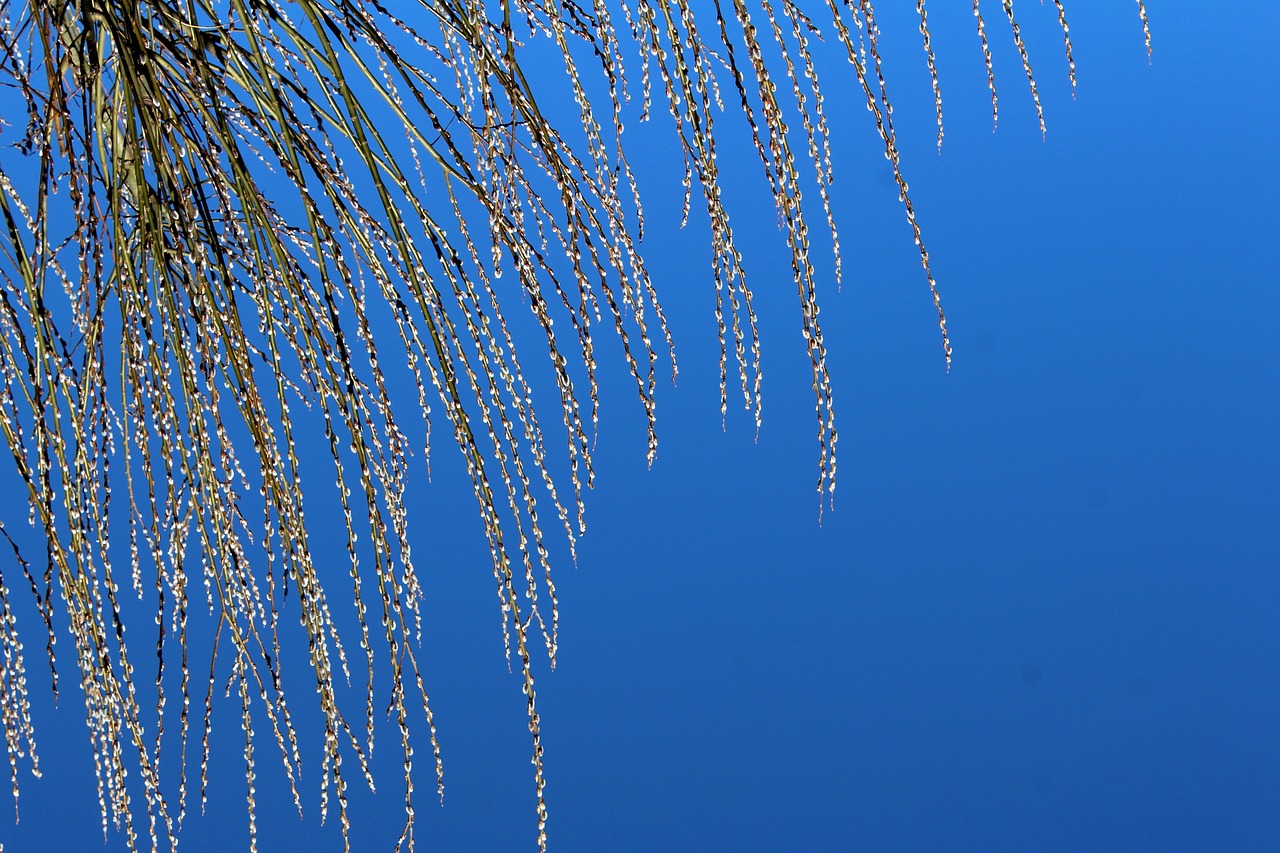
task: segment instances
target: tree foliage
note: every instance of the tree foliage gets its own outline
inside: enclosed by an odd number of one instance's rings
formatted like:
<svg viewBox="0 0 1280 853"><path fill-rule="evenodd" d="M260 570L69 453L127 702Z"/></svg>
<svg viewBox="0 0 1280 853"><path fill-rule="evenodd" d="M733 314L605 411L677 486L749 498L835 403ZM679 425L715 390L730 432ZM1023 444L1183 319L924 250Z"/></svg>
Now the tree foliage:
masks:
<svg viewBox="0 0 1280 853"><path fill-rule="evenodd" d="M0 710L16 803L22 766L39 775L23 640L42 634L55 696L66 670L55 642L68 635L95 760L102 822L123 829L129 847L173 845L191 800L205 797L215 691L238 698L252 839L259 748L283 764L298 805L302 750L290 713L309 666L323 723L321 816L333 807L347 837L349 780L372 784L369 760L378 714L386 707L400 736L406 821L400 844L415 843L411 728L425 726L440 791L444 774L417 643L423 615L404 495L414 449L428 456L432 425L444 424L465 460L491 556L507 654L522 674L533 753L539 847L546 847L546 805L532 662L540 645L555 663L558 617L547 526L562 530L570 551L584 530L583 495L592 486L599 329L614 336L647 422L649 460L659 447L654 406L659 372L675 371L674 344L640 249L644 207L623 143L623 123L664 112L683 156L685 218L700 207L709 226L722 412L734 397L760 422L761 348L750 287L725 203L716 150L723 132L750 137L789 252L813 381L820 494L835 487L837 436L811 247L813 222L830 233L837 279L842 265L832 203L831 139L813 44L822 37L842 51L890 162L950 362L945 315L902 167L871 0L761 0L574 2L427 0L407 7L343 0L150 0L144 3L30 1L0 14L0 74L8 152L1 156L0 427L46 553L35 560L0 526L13 553L0 582ZM973 1L976 40L985 58L994 122L999 104L992 58L998 28L1008 30L1040 114L1039 94L1012 0ZM345 527L346 554L318 553L302 494L317 478L328 479ZM531 55L556 57L580 126L557 127L526 72ZM560 424L540 422L516 342L547 361ZM942 98L924 0L916 0L920 30L943 142ZM155 612L155 635L125 634L129 595ZM298 442L322 434L332 469L304 468ZM28 587L44 626L18 625L13 597ZM413 378L418 401L391 399L394 372ZM1073 86L1075 66L1064 4L1054 1ZM342 682L364 681L363 703L342 702ZM340 632L336 609L351 607L357 632Z"/></svg>

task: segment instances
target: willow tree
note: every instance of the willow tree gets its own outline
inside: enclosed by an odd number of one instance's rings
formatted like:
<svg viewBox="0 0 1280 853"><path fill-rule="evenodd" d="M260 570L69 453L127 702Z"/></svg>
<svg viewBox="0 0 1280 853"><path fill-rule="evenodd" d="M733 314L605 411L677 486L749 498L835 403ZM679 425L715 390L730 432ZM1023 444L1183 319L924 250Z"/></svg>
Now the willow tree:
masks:
<svg viewBox="0 0 1280 853"><path fill-rule="evenodd" d="M329 0L151 0L144 2L3 3L0 67L8 151L1 158L0 423L44 553L39 560L0 527L13 554L0 581L0 709L16 805L21 768L40 775L23 643L43 638L55 698L71 655L93 750L102 823L122 830L128 847L173 845L191 801L205 798L216 690L238 699L252 840L259 749L276 753L298 802L303 749L291 718L297 692L313 685L324 729L320 760L321 816L334 809L347 838L349 781L372 784L369 757L381 709L389 706L403 754L404 847L415 843L411 732L429 742L441 791L443 764L419 656L422 588L412 556L404 489L428 452L431 425L444 425L465 460L490 552L508 659L522 673L533 756L537 844L545 849L547 811L532 662L537 653L556 661L558 613L548 537L580 537L598 413L597 329L614 338L646 420L650 461L659 448L655 404L660 372L675 371L674 344L641 252L642 201L623 141L623 122L663 113L683 156L683 207L705 210L720 349L720 408L735 398L760 423L761 349L751 289L726 206L716 153L724 127L751 140L788 249L812 373L820 494L835 489L837 431L818 304L812 229L828 230L839 278L830 133L814 44L822 37L848 60L839 84L859 91L891 167L949 361L946 319L902 166L871 0L785 0L574 2L428 0L409 6ZM973 1L975 47L985 58L994 120L999 114L992 50L1016 50L1043 126L1036 81L1011 0ZM304 485L320 478L345 526L346 553L318 553L304 508ZM538 405L558 399L557 425L539 419L522 359L548 360ZM943 139L942 98L924 0L917 0L918 24ZM561 64L560 92L525 72L533 49ZM125 634L131 596L155 613L156 634ZM298 442L311 430L326 443L328 464L305 466ZM579 121L557 127L544 112L547 98L572 99ZM20 624L15 596L28 587L42 624ZM1064 4L1054 0L1070 77L1076 73ZM418 399L392 399L390 372L412 377ZM364 703L341 702L340 680L364 681ZM70 635L71 651L55 656L57 637ZM338 631L345 612L358 631Z"/></svg>

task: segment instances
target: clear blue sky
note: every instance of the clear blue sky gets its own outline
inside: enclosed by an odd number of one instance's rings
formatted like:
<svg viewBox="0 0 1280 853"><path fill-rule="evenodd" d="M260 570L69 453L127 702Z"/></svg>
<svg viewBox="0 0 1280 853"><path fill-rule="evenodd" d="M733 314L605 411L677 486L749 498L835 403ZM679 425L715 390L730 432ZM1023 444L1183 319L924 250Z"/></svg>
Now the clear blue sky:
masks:
<svg viewBox="0 0 1280 853"><path fill-rule="evenodd" d="M935 152L931 92L910 9L881 9L906 169L948 310L956 363L946 374L927 290L869 119L842 66L829 67L826 88L838 131L837 207L845 253L845 285L820 293L836 389L841 451L836 507L818 525L813 405L795 298L773 213L751 185L736 186L739 234L756 287L766 349L764 429L734 410L721 431L706 238L698 223L678 233L677 176L663 135L638 128L632 151L649 192L646 252L678 337L680 385L659 388L659 459L646 471L642 418L624 381L607 390L588 526L576 569L562 559L560 667L540 672L552 851L1259 851L1280 849L1280 499L1277 246L1280 116L1272 62L1280 12L1260 0L1200 5L1151 2L1155 60L1148 65L1134 3L1069 3L1080 87L1071 101L1052 5L1020 4L1050 130L1043 142L997 3L987 4L1001 96L1001 128L993 135L981 54L962 3L931 6L948 129L941 155ZM446 761L446 805L437 806L426 748L418 749L420 850L533 850L532 778L519 678L506 672L488 559L470 498L441 438L436 481L424 488L416 550L428 589L426 666ZM6 853L103 849L80 699L68 676L61 710L39 718L44 781L23 777L22 824L0 823ZM259 768L260 850L341 849L335 826L318 827L314 744L300 823L268 741ZM183 850L243 850L246 840L238 722L226 707L208 816L188 820ZM380 734L380 796L353 790L356 851L389 851L403 818L394 732ZM758 166L747 147L725 153L726 169L754 179ZM41 687L38 631L27 640L33 678ZM26 515L6 496L4 519Z"/></svg>

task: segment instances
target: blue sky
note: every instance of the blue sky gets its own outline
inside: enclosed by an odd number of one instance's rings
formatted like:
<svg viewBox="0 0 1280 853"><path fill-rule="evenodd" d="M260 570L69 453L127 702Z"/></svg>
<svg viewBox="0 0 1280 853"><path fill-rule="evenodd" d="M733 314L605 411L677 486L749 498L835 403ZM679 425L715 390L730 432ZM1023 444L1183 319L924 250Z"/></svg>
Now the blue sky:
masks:
<svg viewBox="0 0 1280 853"><path fill-rule="evenodd" d="M931 92L910 10L881 10L904 164L948 311L956 362L946 373L929 296L868 115L836 66L825 85L838 132L836 202L847 275L820 293L835 385L841 457L835 508L818 520L812 396L787 258L747 147L725 154L757 296L766 353L764 429L733 410L721 429L708 253L697 221L678 232L677 174L660 130L637 129L632 151L648 191L646 253L678 338L680 384L659 389L659 459L646 470L643 420L623 380L605 390L594 491L576 568L561 561L561 663L539 674L553 851L1280 850L1280 552L1276 276L1278 108L1270 58L1280 16L1271 3L1234 1L1209 10L1151 2L1155 55L1148 65L1133 4L1069 4L1080 87L1072 102L1052 6L1021 6L1047 116L1044 141L996 3L988 12L1002 103L996 134L971 16L939 7L931 13L948 126L941 155L935 151ZM521 684L505 667L487 552L461 475L444 463L424 495L417 549L427 587L425 659L446 761L445 807L436 806L420 749L418 814L422 850L532 850L535 824ZM44 781L23 779L22 823L0 822L5 851L102 849L80 699L69 686L61 709L39 719ZM243 849L246 840L237 724L228 712L208 815L190 820L181 842L188 851ZM299 822L273 757L259 766L261 850L341 849L335 826L319 827L312 774ZM381 794L353 792L356 850L389 850L402 822L394 734L381 734ZM4 519L26 515L6 496Z"/></svg>

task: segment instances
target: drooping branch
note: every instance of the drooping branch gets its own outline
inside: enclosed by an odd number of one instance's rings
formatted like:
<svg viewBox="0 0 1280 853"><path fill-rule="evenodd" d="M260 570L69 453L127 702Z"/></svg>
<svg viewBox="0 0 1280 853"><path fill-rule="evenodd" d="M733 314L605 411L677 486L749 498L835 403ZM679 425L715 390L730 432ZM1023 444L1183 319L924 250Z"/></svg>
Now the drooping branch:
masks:
<svg viewBox="0 0 1280 853"><path fill-rule="evenodd" d="M442 418L464 461L490 551L508 661L518 658L532 740L539 846L545 849L547 811L533 665L539 637L554 667L559 616L544 514L553 511L572 556L595 472L591 451L600 410L598 351L616 349L647 420L646 457L655 458L659 360L676 370L674 341L642 255L643 205L622 132L639 62L639 119L666 112L682 156L684 218L697 198L708 216L723 415L732 381L759 429L763 370L756 308L717 160L726 126L751 138L790 258L814 388L820 501L835 489L837 432L810 218L824 218L837 281L844 269L832 198L831 134L815 43L834 33L882 141L931 293L948 365L951 353L942 301L904 174L872 1L827 0L822 21L795 0L576 2L425 0L411 11L343 0L35 1L0 15L0 73L5 117L22 116L21 144L0 157L0 425L46 555L42 573L1 527L43 620L51 687L59 695L55 637L70 633L93 751L102 823L122 828L132 851L140 832L173 845L188 808L188 748L200 735L200 801L206 797L215 688L239 698L250 836L255 841L256 722L287 774L299 811L302 753L286 686L303 679L302 643L322 716L321 817L334 804L346 839L350 774L371 785L376 695L387 693L403 756L406 822L400 845L414 847L413 719L420 705L441 792L444 765L418 652L422 597L405 498L413 449L429 458L431 429ZM11 573L0 575L0 711L17 803L19 763L39 774ZM548 119L526 70L532 37L554 44L579 127L557 127ZM154 691L144 700L137 653L125 640L132 605L122 586L156 614ZM318 494L332 494L341 513L346 578L334 578L308 515ZM942 144L942 87L924 0L916 4ZM1044 130L1043 110L1011 0L1001 1ZM552 450L534 400L556 395L564 450ZM998 104L987 25L973 2L995 122ZM536 388L520 358L547 358L551 388ZM1075 68L1064 3L1054 0L1073 87ZM365 681L362 708L341 700L353 668ZM313 430L328 450L319 464L298 447ZM414 383L416 408L394 392L399 375ZM176 703L178 756L163 736ZM420 431L401 420L407 403L421 420ZM209 669L203 704L192 675ZM177 764L177 794L161 768Z"/></svg>

